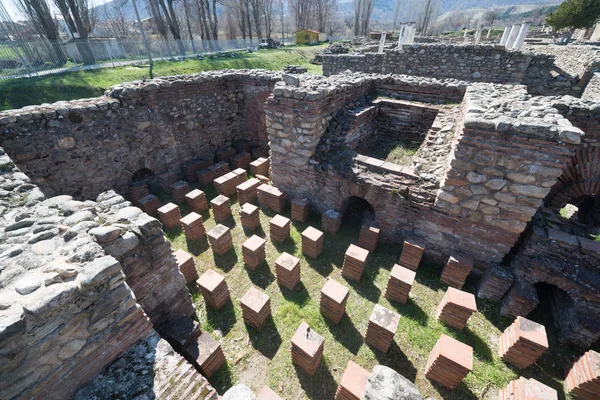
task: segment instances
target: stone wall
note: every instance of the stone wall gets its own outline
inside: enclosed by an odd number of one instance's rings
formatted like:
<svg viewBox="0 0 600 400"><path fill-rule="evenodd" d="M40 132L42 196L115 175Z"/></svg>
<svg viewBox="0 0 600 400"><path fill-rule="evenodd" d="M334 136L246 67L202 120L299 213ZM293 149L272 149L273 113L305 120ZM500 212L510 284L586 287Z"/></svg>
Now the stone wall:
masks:
<svg viewBox="0 0 600 400"><path fill-rule="evenodd" d="M369 53L358 55L323 55L323 75L329 76L341 73L347 70L355 72L393 74L407 74L426 77L447 78L478 82L511 83L521 83L531 58L528 54L506 51L504 47L484 45L456 45L425 44L421 45L404 45L401 50L388 51L383 54Z"/></svg>
<svg viewBox="0 0 600 400"><path fill-rule="evenodd" d="M592 77L590 81L586 87L581 97L583 100L587 100L591 101L600 102L600 72L595 72Z"/></svg>
<svg viewBox="0 0 600 400"><path fill-rule="evenodd" d="M322 212L331 208L342 210L349 197L356 196L367 200L373 207L384 239L399 242L410 236L421 236L428 242L426 254L440 262L445 262L451 251L460 250L470 253L482 269L487 262L500 261L507 254L564 168L582 134L547 103L539 104L527 94L524 87L504 87L484 84L471 87L467 90L461 115L456 115L458 128L448 140L454 140L441 190L431 197L427 181L421 181L411 168L398 166L386 168L383 161L350 153L333 155L329 162L321 156L315 159L316 149L330 122L345 103L371 92L395 93L399 97L407 97L404 89L417 88L426 93L437 89L440 100L447 93L451 98L464 84L412 77L357 74L303 82L300 87L277 86L267 105L267 123L271 144L271 170L273 183L292 197L308 197L315 208Z"/></svg>
<svg viewBox="0 0 600 400"><path fill-rule="evenodd" d="M323 74L328 77L348 70L356 72L394 74L404 74L440 78L452 78L475 82L510 83L525 84L532 95L571 95L580 97L600 65L600 50L595 46L559 46L555 45L529 46L526 52L506 51L503 46L487 45L458 45L424 44L422 45L404 45L401 50L391 50L381 54L374 53L335 55L323 55Z"/></svg>
<svg viewBox="0 0 600 400"><path fill-rule="evenodd" d="M266 148L263 103L279 76L263 71L221 71L179 77L159 78L150 81L129 83L116 86L99 98L27 107L0 113L0 144L18 165L46 195L67 194L79 199L95 199L100 192L113 189L124 194L134 172L146 167L157 175L167 171L174 171L181 176L181 164L196 157L213 157L215 151L240 139L249 139L256 148Z"/></svg>
<svg viewBox="0 0 600 400"><path fill-rule="evenodd" d="M561 341L587 349L600 339L600 275L597 267L600 260L600 244L592 239L581 234L573 234L578 230L559 216L558 210L544 209L536 215L532 229L528 231L516 256L511 263L517 284L510 289L504 298L501 310L504 315L513 316L520 315L525 316L543 301L539 294L540 284L552 285L545 287L551 289L549 302L558 336Z"/></svg>
<svg viewBox="0 0 600 400"><path fill-rule="evenodd" d="M600 111L596 102L577 99L567 96L552 100L552 105L574 125L586 133L574 156L569 160L568 165L556 184L552 187L551 191L545 199L546 204L553 207L561 207L568 203L575 204L584 196L597 196L600 192Z"/></svg>
<svg viewBox="0 0 600 400"><path fill-rule="evenodd" d="M130 346L152 334L152 322L160 322L167 313L194 314L194 308L184 280L175 263L168 244L162 235L160 223L137 209L113 192L100 195L96 201L75 201L67 195L48 198L19 170L8 156L0 148L0 188L3 202L0 208L0 389L3 398L26 399L70 399L77 389L89 381L104 367L128 350ZM149 310L148 316L140 304Z"/></svg>

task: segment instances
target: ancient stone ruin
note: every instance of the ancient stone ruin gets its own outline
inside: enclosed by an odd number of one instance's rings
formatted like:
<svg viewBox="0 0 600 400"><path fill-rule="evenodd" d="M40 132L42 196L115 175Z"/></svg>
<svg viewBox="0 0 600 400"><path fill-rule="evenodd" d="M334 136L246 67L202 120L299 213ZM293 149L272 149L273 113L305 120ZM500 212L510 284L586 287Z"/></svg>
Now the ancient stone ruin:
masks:
<svg viewBox="0 0 600 400"><path fill-rule="evenodd" d="M554 56L507 51L501 47L420 45L381 54L323 55L324 77L252 71L222 71L128 83L114 87L99 98L32 106L0 113L0 397L9 399L122 398L218 398L208 380L226 359L219 343L192 318L197 315L189 288L198 280L202 297L217 310L230 299L227 283L216 270L199 277L193 259L173 252L163 227L182 224L189 241L206 236L215 253L226 253L233 245L228 225L220 225L205 233L201 213L210 207L203 191L189 186L214 186L219 196L209 202L216 218L226 220L233 213L228 197L239 195L244 228L255 230L260 205L281 214L270 220L272 241L289 241L290 220L305 221L309 209L323 215L323 227L303 232L302 250L313 259L321 256L323 231L334 235L343 219L358 215L366 224L357 249L347 249L344 276L360 281L365 258L380 242L398 244L400 260L391 277L386 296L405 303L422 257L438 264L442 282L459 290L469 274L481 275L477 298L495 300L503 316L525 317L541 303L550 304L560 340L586 351L600 339L600 220L599 103L595 53L576 80L547 79L540 71L552 71L574 61L561 53ZM357 398L368 387L365 398L379 398L376 393L406 393L421 399L417 389L394 378L388 386L379 381L394 372L379 365L371 373L350 361L338 390L340 398ZM472 367L472 359L452 357L453 339L443 335L429 355L427 377L443 386L455 388ZM300 320L292 342L292 360L310 374L319 366L324 349L321 334ZM397 314L377 304L369 321L368 341L385 353L397 327ZM321 292L321 311L336 324L345 311L348 289L332 280ZM244 319L260 329L271 313L269 297L257 290L243 297ZM468 296L469 305L446 298L439 315L462 329L476 307ZM301 277L297 258L284 252L275 263L278 282L294 288ZM244 261L251 269L265 260L263 239L254 235L243 245ZM181 215L178 205L187 202L197 215ZM463 374L458 380L444 375L452 367ZM510 385L542 385L522 378ZM166 204L159 196L169 191L174 203ZM588 381L576 382L574 390L586 391ZM268 387L257 398L276 398ZM247 169L255 176L247 181Z"/></svg>

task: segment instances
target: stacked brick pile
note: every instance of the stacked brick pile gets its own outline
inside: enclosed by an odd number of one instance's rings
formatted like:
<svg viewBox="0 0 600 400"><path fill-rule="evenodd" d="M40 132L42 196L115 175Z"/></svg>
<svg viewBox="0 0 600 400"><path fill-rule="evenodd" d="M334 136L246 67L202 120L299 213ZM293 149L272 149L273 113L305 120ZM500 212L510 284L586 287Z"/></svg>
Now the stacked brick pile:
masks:
<svg viewBox="0 0 600 400"><path fill-rule="evenodd" d="M539 298L535 286L527 282L520 280L516 280L513 285L504 298L500 311L501 315L507 316L526 315L533 310L533 309L539 302Z"/></svg>
<svg viewBox="0 0 600 400"><path fill-rule="evenodd" d="M166 229L172 229L176 227L180 224L181 215L180 210L178 206L172 203L168 203L158 209L159 218L162 223Z"/></svg>
<svg viewBox="0 0 600 400"><path fill-rule="evenodd" d="M240 168L247 169L252 161L252 158L250 153L246 152L243 152L233 157L230 162L232 168Z"/></svg>
<svg viewBox="0 0 600 400"><path fill-rule="evenodd" d="M499 344L499 354L504 361L518 368L525 368L533 364L548 348L548 342L545 327L542 325L519 316L515 320L503 333L500 337Z"/></svg>
<svg viewBox="0 0 600 400"><path fill-rule="evenodd" d="M371 224L364 224L361 228L359 236L359 246L370 251L374 251L376 249L379 238L380 233L380 229L376 227Z"/></svg>
<svg viewBox="0 0 600 400"><path fill-rule="evenodd" d="M216 155L218 160L220 161L224 161L229 159L236 155L236 149L230 146L228 146L220 149L216 151Z"/></svg>
<svg viewBox="0 0 600 400"><path fill-rule="evenodd" d="M303 254L313 259L315 259L319 257L323 250L324 242L324 233L312 227L307 227L302 233L302 250Z"/></svg>
<svg viewBox="0 0 600 400"><path fill-rule="evenodd" d="M291 204L291 216L292 220L300 222L304 222L308 219L309 213L309 204L310 204L308 199L304 198L305 199L294 199Z"/></svg>
<svg viewBox="0 0 600 400"><path fill-rule="evenodd" d="M205 194L202 190L196 189L184 195L187 203L193 211L199 214L209 209Z"/></svg>
<svg viewBox="0 0 600 400"><path fill-rule="evenodd" d="M185 250L179 249L174 252L178 267L180 271L186 280L186 284L190 284L198 279L198 273L195 266L194 258L188 253Z"/></svg>
<svg viewBox="0 0 600 400"><path fill-rule="evenodd" d="M365 342L385 353L386 353L391 345L399 323L400 315L393 311L389 310L378 304L376 304L369 319L367 330L365 336Z"/></svg>
<svg viewBox="0 0 600 400"><path fill-rule="evenodd" d="M170 187L171 194L174 202L178 204L183 204L185 201L185 195L189 192L190 188L189 183L184 181L178 181L173 184Z"/></svg>
<svg viewBox="0 0 600 400"><path fill-rule="evenodd" d="M232 214L231 210L230 201L228 197L221 195L219 195L210 202L213 213L214 219L220 222L227 220Z"/></svg>
<svg viewBox="0 0 600 400"><path fill-rule="evenodd" d="M159 175L158 178L158 184L160 189L164 192L170 192L170 186L176 182L177 181L177 177L175 173L173 172L166 172L164 173Z"/></svg>
<svg viewBox="0 0 600 400"><path fill-rule="evenodd" d="M204 331L197 340L198 346L198 356L196 357L196 361L200 367L203 375L209 378L226 362L225 354L220 344L208 333Z"/></svg>
<svg viewBox="0 0 600 400"><path fill-rule="evenodd" d="M421 260L424 252L425 246L424 242L418 239L411 238L404 241L401 255L399 260L399 264L414 271L418 269Z"/></svg>
<svg viewBox="0 0 600 400"><path fill-rule="evenodd" d="M576 361L570 369L565 381L567 392L577 396L582 399L600 399L600 353L593 350L589 350Z"/></svg>
<svg viewBox="0 0 600 400"><path fill-rule="evenodd" d="M324 346L324 338L309 327L307 323L303 321L293 336L291 342L291 348L292 362L302 368L305 372L311 376L313 376L319 365L323 354Z"/></svg>
<svg viewBox="0 0 600 400"><path fill-rule="evenodd" d="M258 201L261 206L272 210L278 213L281 213L285 207L285 195L278 189L276 187L265 184L261 184L257 189L257 193Z"/></svg>
<svg viewBox="0 0 600 400"><path fill-rule="evenodd" d="M251 231L255 230L260 224L259 208L249 203L246 203L240 207L240 216L242 227Z"/></svg>
<svg viewBox="0 0 600 400"><path fill-rule="evenodd" d="M229 197L236 193L236 186L240 183L237 183L237 175L232 172L226 174L219 177L214 180L214 186L217 193L221 195Z"/></svg>
<svg viewBox="0 0 600 400"><path fill-rule="evenodd" d="M158 215L158 209L162 206L159 200L155 195L150 194L138 200L140 209L149 215L154 216Z"/></svg>
<svg viewBox="0 0 600 400"><path fill-rule="evenodd" d="M451 256L442 271L441 281L454 288L461 289L467 277L470 273L473 267L473 260L471 256L463 253L458 253Z"/></svg>
<svg viewBox="0 0 600 400"><path fill-rule="evenodd" d="M269 176L269 171L270 163L268 158L267 158L262 157L255 160L250 163L250 170L253 175L261 175L266 177Z"/></svg>
<svg viewBox="0 0 600 400"><path fill-rule="evenodd" d="M220 162L201 170L197 172L197 177L198 181L201 185L205 186L213 182L217 178L230 172L229 164L225 162Z"/></svg>
<svg viewBox="0 0 600 400"><path fill-rule="evenodd" d="M263 386L261 390L257 396L257 400L283 400L283 399L267 386Z"/></svg>
<svg viewBox="0 0 600 400"><path fill-rule="evenodd" d="M278 284L279 284L291 290L295 287L300 280L300 260L297 258L285 252L276 259L275 263L277 280Z"/></svg>
<svg viewBox="0 0 600 400"><path fill-rule="evenodd" d="M261 185L261 181L255 178L252 178L236 186L239 204L242 205L248 203L256 204L257 198L257 188Z"/></svg>
<svg viewBox="0 0 600 400"><path fill-rule="evenodd" d="M322 227L323 231L334 234L338 232L341 226L342 219L342 215L338 212L334 210L328 210L322 214Z"/></svg>
<svg viewBox="0 0 600 400"><path fill-rule="evenodd" d="M417 272L399 265L395 264L391 272L388 282L385 294L385 297L389 300L398 302L402 304L406 304L413 283Z"/></svg>
<svg viewBox="0 0 600 400"><path fill-rule="evenodd" d="M355 281L359 281L361 279L369 252L355 245L351 244L347 250L344 257L344 261L342 269L342 275L347 278Z"/></svg>
<svg viewBox="0 0 600 400"><path fill-rule="evenodd" d="M338 324L342 318L345 312L347 301L349 297L349 290L344 286L333 279L329 278L321 290L320 309L321 314L328 318L336 324Z"/></svg>
<svg viewBox="0 0 600 400"><path fill-rule="evenodd" d="M197 159L191 160L183 164L182 168L185 179L189 182L197 182L197 172L214 164L212 158L210 159Z"/></svg>
<svg viewBox="0 0 600 400"><path fill-rule="evenodd" d="M429 355L425 370L425 376L429 379L451 390L456 389L462 380L472 371L473 363L473 351L471 347L461 342L446 335L442 334L440 338Z"/></svg>
<svg viewBox="0 0 600 400"><path fill-rule="evenodd" d="M221 256L227 253L233 246L232 237L230 229L223 225L219 224L216 226L207 233L209 242L213 252Z"/></svg>
<svg viewBox="0 0 600 400"><path fill-rule="evenodd" d="M512 272L505 266L498 264L490 264L486 269L480 281L478 292L477 294L479 298L493 300L497 301L501 300L513 284L514 278Z"/></svg>
<svg viewBox="0 0 600 400"><path fill-rule="evenodd" d="M232 173L236 176L235 181L236 179L236 185L234 186L237 186L247 180L247 172L245 169L241 168L237 168L232 171Z"/></svg>
<svg viewBox="0 0 600 400"><path fill-rule="evenodd" d="M197 283L203 297L206 303L213 308L218 310L225 304L226 304L230 297L229 291L224 277L212 269L208 269L199 279Z"/></svg>
<svg viewBox="0 0 600 400"><path fill-rule="evenodd" d="M350 360L349 361L337 389L335 396L335 400L360 400L364 393L370 373L370 372L361 367L357 364Z"/></svg>
<svg viewBox="0 0 600 400"><path fill-rule="evenodd" d="M445 295L437 308L436 317L437 321L444 321L449 326L453 328L462 330L466 325L468 320L473 313L477 311L475 297L473 294L449 287Z"/></svg>
<svg viewBox="0 0 600 400"><path fill-rule="evenodd" d="M205 236L206 232L203 223L202 216L194 212L191 212L180 220L183 229L187 240L194 241L199 240Z"/></svg>
<svg viewBox="0 0 600 400"><path fill-rule="evenodd" d="M557 391L543 384L532 378L530 379L519 377L521 378L511 381L505 388L499 389L498 400L558 400L558 396Z"/></svg>
<svg viewBox="0 0 600 400"><path fill-rule="evenodd" d="M139 205L139 200L149 195L150 193L147 184L143 182L135 182L128 188L128 197L136 207Z"/></svg>
<svg viewBox="0 0 600 400"><path fill-rule="evenodd" d="M269 296L254 287L248 290L241 300L241 306L243 314L243 319L246 324L251 326L260 331L271 314L270 301Z"/></svg>
<svg viewBox="0 0 600 400"><path fill-rule="evenodd" d="M251 270L255 270L266 258L265 245L266 241L258 236L254 235L243 243L242 248L243 261Z"/></svg>
<svg viewBox="0 0 600 400"><path fill-rule="evenodd" d="M277 215L270 220L270 237L272 242L278 243L282 243L289 237L290 233L291 221L287 218L280 215Z"/></svg>

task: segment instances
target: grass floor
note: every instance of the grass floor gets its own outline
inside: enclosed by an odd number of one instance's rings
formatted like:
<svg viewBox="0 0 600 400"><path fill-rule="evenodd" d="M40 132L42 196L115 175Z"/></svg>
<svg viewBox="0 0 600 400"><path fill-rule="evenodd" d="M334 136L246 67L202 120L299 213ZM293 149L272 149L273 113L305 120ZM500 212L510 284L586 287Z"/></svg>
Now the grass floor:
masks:
<svg viewBox="0 0 600 400"><path fill-rule="evenodd" d="M0 110L20 108L25 106L74 99L96 97L101 95L113 85L125 82L149 78L149 71L148 66L137 67L130 66L100 69L91 71L71 72L36 78L23 78L12 80L0 81ZM239 58L228 58L176 61L161 61L155 62L153 72L155 77L196 73L203 71L226 69L257 69L280 70L286 65L292 64L306 66L311 73L321 74L321 67L308 62L327 45L317 46L291 46L281 49L267 49L252 53L241 52Z"/></svg>
<svg viewBox="0 0 600 400"><path fill-rule="evenodd" d="M197 315L203 329L219 336L229 363L209 380L222 395L232 384L245 383L257 393L265 383L286 399L333 399L336 388L348 361L352 360L370 371L377 364L387 365L414 382L426 396L448 399L495 399L499 388L518 376L532 377L558 390L560 399L565 399L562 380L564 365L578 353L557 344L546 313L539 311L534 317L548 327L550 350L531 367L520 371L506 365L497 355L497 344L500 333L513 321L499 317L499 304L478 300L478 312L471 317L467 328L461 333L435 321L435 310L446 289L439 279L441 266L422 262L411 292L411 298L406 305L391 303L383 296L391 268L398 259L401 247L393 244L381 245L369 257L361 283L346 280L340 275L344 254L350 243L358 243L359 224L344 223L337 235L326 234L324 252L317 260L306 259L301 253L301 232L310 225L320 228L320 218L312 213L307 223L293 223L290 238L280 246L267 239L267 262L253 271L245 269L241 254L241 245L252 233L244 232L239 221L239 205L232 199L233 216L225 224L232 229L234 249L224 256L213 255L206 241L188 243L179 228L165 232L174 249L183 248L194 255L199 275L211 268L225 276L231 295L231 301L218 312L207 307L198 291L191 288L197 308ZM474 369L453 393L432 383L424 377L424 368L429 353L442 332L474 347ZM302 319L325 338L324 357L315 376L311 377L291 363L290 340ZM402 315L392 348L385 354L364 344L362 337L375 302ZM261 332L248 327L243 322L239 300L252 285L259 288L271 297L272 318ZM320 290L330 276L350 289L346 315L338 326L321 317L319 310ZM284 251L301 259L301 284L293 291L280 287L276 282L274 260ZM276 213L261 209L261 228L256 234L268 239L269 221ZM207 230L216 225L210 212L203 215ZM468 281L464 290L475 292L476 282L475 278ZM205 191L209 200L216 195L210 186ZM182 204L182 216L190 211ZM162 196L161 202L171 201L169 196ZM290 218L289 208L282 214Z"/></svg>

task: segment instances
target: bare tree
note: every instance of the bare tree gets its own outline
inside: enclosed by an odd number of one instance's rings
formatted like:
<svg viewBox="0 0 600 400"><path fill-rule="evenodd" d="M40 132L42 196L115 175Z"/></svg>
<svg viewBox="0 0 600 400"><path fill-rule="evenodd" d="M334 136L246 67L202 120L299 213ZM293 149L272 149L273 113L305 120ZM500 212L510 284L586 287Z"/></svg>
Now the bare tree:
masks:
<svg viewBox="0 0 600 400"><path fill-rule="evenodd" d="M95 58L90 45L87 39L89 34L93 29L95 25L95 14L94 9L87 0L54 0L54 3L61 13L71 33L76 40L77 48L83 60L84 64L88 65L95 63ZM82 39L77 41L77 38Z"/></svg>
<svg viewBox="0 0 600 400"><path fill-rule="evenodd" d="M307 29L314 29L312 18L314 10L314 0L289 0L289 6L295 20L296 30Z"/></svg>
<svg viewBox="0 0 600 400"><path fill-rule="evenodd" d="M190 21L190 15L189 0L183 0L184 12L189 38L191 42L192 51L195 55L196 51L196 48L194 43L194 39L192 31L192 29Z"/></svg>
<svg viewBox="0 0 600 400"><path fill-rule="evenodd" d="M174 0L150 0L152 1L156 1L160 7L166 23L172 35L175 40L180 54L183 55L185 54L185 47L182 40L181 36L179 23L177 17L173 4Z"/></svg>
<svg viewBox="0 0 600 400"><path fill-rule="evenodd" d="M493 8L488 10L484 13L482 20L482 22L489 26L492 26L495 21L497 20L500 13L500 10L497 8Z"/></svg>
<svg viewBox="0 0 600 400"><path fill-rule="evenodd" d="M256 32L258 39L262 40L263 37L262 32L263 8L263 0L249 0L251 5L251 14L253 19Z"/></svg>
<svg viewBox="0 0 600 400"><path fill-rule="evenodd" d="M315 14L317 26L320 32L325 32L329 19L330 21L332 11L336 4L335 0L314 0L315 8Z"/></svg>
<svg viewBox="0 0 600 400"><path fill-rule="evenodd" d="M157 30L165 43L166 49L169 56L171 55L171 51L168 39L168 28L157 0L148 0L148 5L155 24Z"/></svg>
<svg viewBox="0 0 600 400"><path fill-rule="evenodd" d="M126 7L129 1L130 0L115 0L108 3L102 8L107 27L112 31L113 36L120 38L124 38L129 35L128 20L126 13Z"/></svg>
<svg viewBox="0 0 600 400"><path fill-rule="evenodd" d="M263 0L263 11L265 27L265 32L267 39L270 39L273 29L273 25L274 17L273 13L274 7L274 0Z"/></svg>
<svg viewBox="0 0 600 400"><path fill-rule="evenodd" d="M52 14L49 6L46 0L16 0L17 5L30 22L40 37L45 37L50 42L53 52L57 57L58 63L63 64L67 61L64 55L63 50L59 41L60 38L58 28L52 17Z"/></svg>
<svg viewBox="0 0 600 400"><path fill-rule="evenodd" d="M354 35L363 37L368 36L371 17L374 5L374 0L354 0Z"/></svg>
<svg viewBox="0 0 600 400"><path fill-rule="evenodd" d="M418 28L421 32L421 36L425 36L427 33L433 22L434 16L437 16L440 0L424 0L422 3L422 8L417 20L417 24Z"/></svg>

